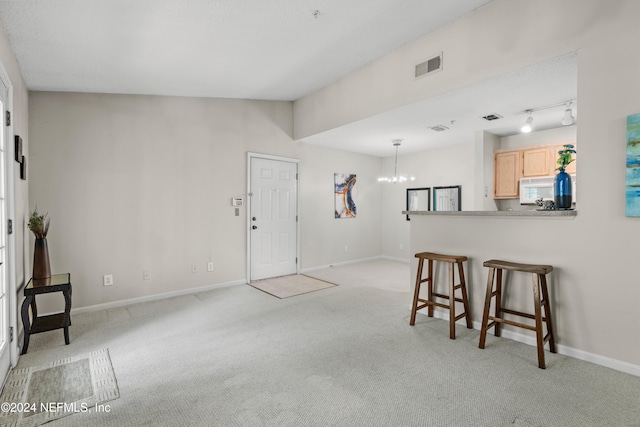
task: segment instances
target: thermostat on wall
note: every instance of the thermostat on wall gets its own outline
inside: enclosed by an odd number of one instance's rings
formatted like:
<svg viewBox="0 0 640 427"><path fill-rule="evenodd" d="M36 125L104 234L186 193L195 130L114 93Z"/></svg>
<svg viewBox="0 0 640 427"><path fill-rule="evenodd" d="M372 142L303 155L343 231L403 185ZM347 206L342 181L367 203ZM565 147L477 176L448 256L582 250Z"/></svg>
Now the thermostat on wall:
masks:
<svg viewBox="0 0 640 427"><path fill-rule="evenodd" d="M243 206L243 199L241 198L232 197L232 206L236 207L240 207Z"/></svg>

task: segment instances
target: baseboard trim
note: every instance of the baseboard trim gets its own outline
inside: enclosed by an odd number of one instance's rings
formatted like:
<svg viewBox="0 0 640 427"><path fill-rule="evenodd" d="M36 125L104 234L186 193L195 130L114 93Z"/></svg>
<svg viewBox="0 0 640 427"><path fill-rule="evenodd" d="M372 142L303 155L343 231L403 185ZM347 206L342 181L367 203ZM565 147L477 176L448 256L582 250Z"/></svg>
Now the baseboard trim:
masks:
<svg viewBox="0 0 640 427"><path fill-rule="evenodd" d="M364 258L353 260L340 262L319 266L302 269L300 271L301 274L329 268L342 266L347 265L373 261L380 260L387 260L405 263L409 264L411 261L403 258L398 258L387 256L376 256L374 257Z"/></svg>
<svg viewBox="0 0 640 427"><path fill-rule="evenodd" d="M149 302L174 297L188 295L210 290L218 289L238 285L243 285L247 283L246 279L233 281L182 290L163 293L117 301L72 309L70 314L78 314L125 306L133 304Z"/></svg>
<svg viewBox="0 0 640 427"><path fill-rule="evenodd" d="M388 256L384 256L384 255L379 258L382 259L399 262L407 264L410 264L410 260L405 258L399 258Z"/></svg>
<svg viewBox="0 0 640 427"><path fill-rule="evenodd" d="M640 377L640 366L604 356L573 348L565 345L557 344L556 347L558 353L567 356L606 367L635 376ZM500 337L509 339L535 347L537 344L534 337L526 335L510 330L503 329ZM438 310L434 310L434 317L448 321L449 317L448 312ZM481 322L473 321L473 328L479 331L481 328ZM427 316L427 314L418 311L418 314ZM488 333L493 335L493 329ZM463 323L462 319L457 323Z"/></svg>

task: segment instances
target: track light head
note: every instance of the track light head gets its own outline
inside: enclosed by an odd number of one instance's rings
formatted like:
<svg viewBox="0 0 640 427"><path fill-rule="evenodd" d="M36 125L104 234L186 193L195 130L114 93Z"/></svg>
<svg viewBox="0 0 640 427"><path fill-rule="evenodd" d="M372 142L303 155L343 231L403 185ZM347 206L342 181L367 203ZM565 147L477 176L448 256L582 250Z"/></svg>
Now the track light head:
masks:
<svg viewBox="0 0 640 427"><path fill-rule="evenodd" d="M527 133L531 132L533 128L532 125L533 120L531 112L530 113L529 111L528 116L524 124L521 129L521 130L523 133Z"/></svg>
<svg viewBox="0 0 640 427"><path fill-rule="evenodd" d="M573 125L575 121L575 119L572 113L572 110L569 104L565 110L564 115L561 121L561 125L566 126Z"/></svg>

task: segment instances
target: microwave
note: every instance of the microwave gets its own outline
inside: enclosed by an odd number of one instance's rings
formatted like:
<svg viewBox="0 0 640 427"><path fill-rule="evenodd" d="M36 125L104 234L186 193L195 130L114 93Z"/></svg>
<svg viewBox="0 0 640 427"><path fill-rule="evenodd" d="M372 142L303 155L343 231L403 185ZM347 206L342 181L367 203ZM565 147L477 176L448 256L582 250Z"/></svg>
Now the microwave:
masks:
<svg viewBox="0 0 640 427"><path fill-rule="evenodd" d="M550 177L520 178L520 204L535 204L537 200L541 198L544 200L554 200L554 176L548 176ZM576 175L571 175L573 203L576 203Z"/></svg>

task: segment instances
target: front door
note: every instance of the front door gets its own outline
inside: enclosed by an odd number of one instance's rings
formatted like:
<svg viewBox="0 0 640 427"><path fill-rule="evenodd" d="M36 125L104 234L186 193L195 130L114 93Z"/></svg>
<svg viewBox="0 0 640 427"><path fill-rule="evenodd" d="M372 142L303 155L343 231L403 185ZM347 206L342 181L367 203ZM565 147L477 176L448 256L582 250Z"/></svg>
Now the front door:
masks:
<svg viewBox="0 0 640 427"><path fill-rule="evenodd" d="M297 273L297 202L298 192L297 180L298 164L292 161L276 160L270 158L250 157L250 183L249 194L250 198L249 227L250 264L249 279L255 280Z"/></svg>

